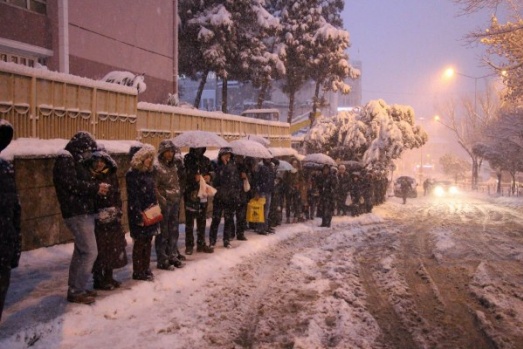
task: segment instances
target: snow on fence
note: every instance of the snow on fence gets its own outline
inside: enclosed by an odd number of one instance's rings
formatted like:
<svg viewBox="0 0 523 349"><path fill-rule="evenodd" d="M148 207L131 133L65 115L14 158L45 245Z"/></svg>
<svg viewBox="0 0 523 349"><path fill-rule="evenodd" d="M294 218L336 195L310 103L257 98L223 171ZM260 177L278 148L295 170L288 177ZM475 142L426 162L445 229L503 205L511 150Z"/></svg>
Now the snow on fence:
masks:
<svg viewBox="0 0 523 349"><path fill-rule="evenodd" d="M203 130L215 132L228 140L238 139L249 134L258 135L268 138L274 147L291 147L290 124L281 122L258 120L234 115L154 104L137 102L137 92L135 88L39 69L30 68L10 63L0 62L0 118L6 119L15 126L15 138L68 139L77 131L87 130L98 140L137 140L157 146L163 139L173 137L186 130Z"/></svg>

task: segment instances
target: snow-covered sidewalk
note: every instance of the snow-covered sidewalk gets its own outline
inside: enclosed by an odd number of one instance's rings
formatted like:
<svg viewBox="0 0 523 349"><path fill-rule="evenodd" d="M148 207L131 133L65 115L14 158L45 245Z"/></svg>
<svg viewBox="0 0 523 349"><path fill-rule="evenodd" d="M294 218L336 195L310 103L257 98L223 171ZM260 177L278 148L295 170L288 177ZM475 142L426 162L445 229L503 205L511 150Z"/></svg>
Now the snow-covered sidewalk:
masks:
<svg viewBox="0 0 523 349"><path fill-rule="evenodd" d="M116 278L123 281L122 288L112 291L99 291L96 303L90 306L68 303L65 298L67 287L67 274L73 247L72 243L34 250L22 253L19 268L14 270L0 329L0 348L78 348L79 343L86 348L100 348L110 344L115 348L169 347L167 343L160 342L151 346L151 336L163 331L175 331L167 328L169 321L179 324L189 321L185 317L206 312L205 298L209 297L207 285L224 278L228 271L248 259L264 253L271 247L300 233L313 233L319 223L317 219L304 224L283 225L277 228L274 235L264 236L248 231L248 241L232 241L233 249L225 249L219 241L214 254L197 253L188 257L185 267L174 271L156 270L154 252L151 261L151 267L156 277L153 283L131 280L131 263L116 272ZM128 238L128 255L130 260L132 241ZM203 333L184 334L194 336L196 341ZM181 239L180 246L184 243Z"/></svg>

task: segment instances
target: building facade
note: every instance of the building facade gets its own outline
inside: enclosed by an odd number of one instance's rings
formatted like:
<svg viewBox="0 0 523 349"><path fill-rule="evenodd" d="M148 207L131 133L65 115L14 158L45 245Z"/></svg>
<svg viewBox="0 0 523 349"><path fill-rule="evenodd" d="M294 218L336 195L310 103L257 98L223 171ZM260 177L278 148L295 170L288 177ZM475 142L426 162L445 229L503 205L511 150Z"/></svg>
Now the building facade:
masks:
<svg viewBox="0 0 523 349"><path fill-rule="evenodd" d="M139 95L139 100L154 103L163 103L175 89L173 76L177 76L175 45L176 30L175 25L176 0L151 0L145 1L107 0L0 0L0 60L35 67L44 66L51 70L94 79L101 79L110 71L128 71L134 74L145 74L146 91Z"/></svg>

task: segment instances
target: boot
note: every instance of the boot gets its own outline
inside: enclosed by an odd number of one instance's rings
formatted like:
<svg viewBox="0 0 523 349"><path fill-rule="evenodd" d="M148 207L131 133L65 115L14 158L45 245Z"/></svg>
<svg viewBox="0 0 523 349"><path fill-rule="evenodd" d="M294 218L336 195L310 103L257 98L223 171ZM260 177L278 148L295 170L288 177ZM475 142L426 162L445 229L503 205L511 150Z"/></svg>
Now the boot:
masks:
<svg viewBox="0 0 523 349"><path fill-rule="evenodd" d="M243 231L242 233L238 233L237 236L237 240L242 241L247 241L247 239L244 234Z"/></svg>
<svg viewBox="0 0 523 349"><path fill-rule="evenodd" d="M112 283L107 282L105 274L102 272L95 272L93 276L93 288L99 290L112 290L115 288L112 284Z"/></svg>
<svg viewBox="0 0 523 349"><path fill-rule="evenodd" d="M118 281L113 278L113 270L111 269L107 269L105 275L105 282L113 285L115 287L113 288L118 288L121 286L121 282Z"/></svg>
<svg viewBox="0 0 523 349"><path fill-rule="evenodd" d="M214 249L211 247L207 245L203 244L204 245L198 245L197 248L197 252L212 253L214 252Z"/></svg>

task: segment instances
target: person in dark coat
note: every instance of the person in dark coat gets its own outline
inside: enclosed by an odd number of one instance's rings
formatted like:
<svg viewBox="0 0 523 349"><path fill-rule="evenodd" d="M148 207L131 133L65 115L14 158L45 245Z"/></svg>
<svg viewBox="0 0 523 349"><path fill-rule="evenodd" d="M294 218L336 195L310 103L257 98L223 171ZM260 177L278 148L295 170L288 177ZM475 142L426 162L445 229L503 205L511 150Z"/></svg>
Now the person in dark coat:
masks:
<svg viewBox="0 0 523 349"><path fill-rule="evenodd" d="M313 221L316 216L320 217L318 206L319 206L319 179L321 175L321 172L315 169L308 169L309 173L307 177L308 184L307 193L308 207L309 205L308 219Z"/></svg>
<svg viewBox="0 0 523 349"><path fill-rule="evenodd" d="M97 183L106 183L110 185L108 192L105 196L98 195L95 200L95 209L98 215L95 224L95 233L98 251L98 255L93 267L93 285L95 289L106 290L111 290L120 287L121 283L113 278L113 270L124 267L127 263L125 232L122 225L122 205L121 194L118 179L116 174L117 168L116 162L104 151L98 151L93 153L91 160L91 172L93 177Z"/></svg>
<svg viewBox="0 0 523 349"><path fill-rule="evenodd" d="M403 204L406 204L406 201L409 194L412 189L412 187L410 181L403 179L400 184L400 188L401 194L403 200Z"/></svg>
<svg viewBox="0 0 523 349"><path fill-rule="evenodd" d="M364 201L362 207L363 213L370 213L374 205L374 193L375 189L374 184L374 173L370 171L366 171L362 179L362 193Z"/></svg>
<svg viewBox="0 0 523 349"><path fill-rule="evenodd" d="M179 236L179 212L183 190L185 171L181 159L175 157L176 153L181 153L171 140L163 140L159 145L157 159L154 172L156 183L157 196L164 219L160 222L160 229L161 233L155 237L155 246L157 258L157 268L165 270L173 270L184 266L182 260L185 260L185 256L181 255L177 247Z"/></svg>
<svg viewBox="0 0 523 349"><path fill-rule="evenodd" d="M253 181L252 176L252 171L249 163L254 159L241 156L235 156L235 161L242 183L242 190L240 190L239 200L235 212L236 221L235 228L235 236L237 240L246 241L245 232L247 228L246 214L247 212L247 205L253 194L252 193L251 182Z"/></svg>
<svg viewBox="0 0 523 349"><path fill-rule="evenodd" d="M17 191L14 173L14 168L12 164L4 159L0 158L0 321L8 289L10 284L11 270L18 267L19 260L21 255L21 208ZM0 152L6 148L10 143L13 137L13 128L11 124L0 118Z"/></svg>
<svg viewBox="0 0 523 349"><path fill-rule="evenodd" d="M274 188L274 179L276 175L276 172L274 168L274 163L269 159L262 159L262 165L258 166L255 175L254 185L255 189L255 198L265 198L264 211L264 222L257 224L255 231L259 234L266 235L270 233L274 233L274 229L269 227L268 218L271 202L272 195Z"/></svg>
<svg viewBox="0 0 523 349"><path fill-rule="evenodd" d="M335 204L336 192L338 187L338 183L336 174L332 172L329 165L324 165L322 169L322 174L319 180L321 181L320 194L320 200L322 208L322 221L320 227L330 227L332 218L334 212Z"/></svg>
<svg viewBox="0 0 523 349"><path fill-rule="evenodd" d="M350 206L351 214L353 216L359 216L362 212L362 203L363 201L361 176L359 172L353 172L351 178L351 189L350 187L351 200L352 202Z"/></svg>
<svg viewBox="0 0 523 349"><path fill-rule="evenodd" d="M141 149L136 152L131 160L131 167L126 174L126 181L128 201L128 215L130 234L134 241L132 254L133 266L133 271L132 278L136 280L153 281L154 276L150 269L150 261L153 236L158 235L160 230L159 223L157 223L145 226L143 217L144 211L153 206L158 204L155 187L156 186L153 171L154 167L153 163L156 152L154 147L150 145L144 145Z"/></svg>
<svg viewBox="0 0 523 349"><path fill-rule="evenodd" d="M337 200L337 215L346 215L348 211L348 207L346 204L347 195L348 195L350 187L350 176L346 169L345 165L339 165L338 172L338 187L336 196Z"/></svg>
<svg viewBox="0 0 523 349"><path fill-rule="evenodd" d="M196 220L197 234L197 252L212 253L214 252L213 248L206 244L205 237L206 215L208 203L206 199L201 199L198 195L201 185L200 181L201 177L207 183L211 183L211 174L212 168L210 160L204 154L207 148L203 147L201 148L190 148L189 153L185 155L184 160L186 182L184 194L185 212L186 228L185 226L186 238L186 246L185 255L192 255L194 247L194 224Z"/></svg>
<svg viewBox="0 0 523 349"><path fill-rule="evenodd" d="M275 179L274 189L271 200L271 204L269 214L269 228L273 228L277 226L282 224L282 214L284 202L284 195L285 195L283 183L283 179L277 175Z"/></svg>
<svg viewBox="0 0 523 349"><path fill-rule="evenodd" d="M212 220L209 232L210 244L213 248L217 240L218 227L223 214L224 219L223 242L225 248L231 248L230 240L235 231L234 214L240 200L240 193L243 188L243 184L238 169L233 160L231 147L220 148L218 156L218 161L213 182L213 186L217 191L214 197L213 204L213 209Z"/></svg>
<svg viewBox="0 0 523 349"><path fill-rule="evenodd" d="M75 134L67 144L64 152L60 153L56 159L53 169L53 180L62 215L66 226L72 233L74 237L74 249L69 270L69 274L67 300L71 302L89 304L95 301L96 292L88 289L87 286L98 252L95 234L95 220L96 216L95 201L98 195L107 195L109 188L109 184L97 182L90 173L90 162L92 154L97 150L97 145L93 137L88 132L82 131Z"/></svg>
<svg viewBox="0 0 523 349"><path fill-rule="evenodd" d="M293 170L284 172L283 183L285 194L286 223L291 223L291 214L293 217L292 222L295 223L302 220L302 210L303 202L302 204L301 194L305 184L303 173L301 169L299 161L294 158L291 162Z"/></svg>

